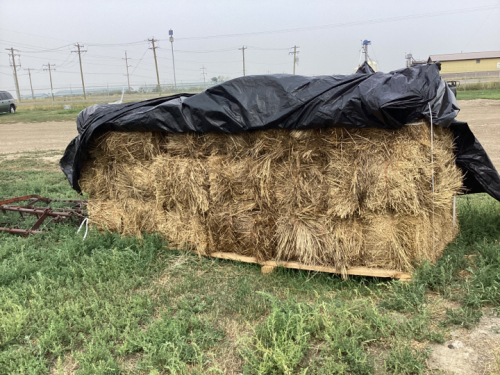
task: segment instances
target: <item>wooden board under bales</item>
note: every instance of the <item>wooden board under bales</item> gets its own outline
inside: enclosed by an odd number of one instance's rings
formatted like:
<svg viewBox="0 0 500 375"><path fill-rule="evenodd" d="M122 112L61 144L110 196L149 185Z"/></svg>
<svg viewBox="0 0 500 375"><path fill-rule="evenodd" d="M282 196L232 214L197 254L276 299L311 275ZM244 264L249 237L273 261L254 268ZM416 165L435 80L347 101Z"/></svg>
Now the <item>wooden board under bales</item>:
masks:
<svg viewBox="0 0 500 375"><path fill-rule="evenodd" d="M268 274L278 267L293 269L336 274L339 273L336 268L332 267L306 265L296 262L284 262L268 261L260 262L254 257L244 256L233 253L217 252L209 254L211 257L228 260L238 261L246 263L257 264L262 266L261 270L263 274ZM353 267L346 270L347 275L363 276L387 278L395 278L403 281L407 281L411 279L411 275L407 272L365 267Z"/></svg>

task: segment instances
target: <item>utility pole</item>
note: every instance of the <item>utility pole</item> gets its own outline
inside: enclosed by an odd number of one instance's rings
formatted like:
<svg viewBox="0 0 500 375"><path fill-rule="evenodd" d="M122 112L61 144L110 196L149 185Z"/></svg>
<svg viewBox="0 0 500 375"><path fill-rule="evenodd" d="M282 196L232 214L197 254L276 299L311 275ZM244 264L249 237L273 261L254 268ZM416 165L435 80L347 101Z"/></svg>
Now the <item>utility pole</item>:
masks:
<svg viewBox="0 0 500 375"><path fill-rule="evenodd" d="M154 36L152 39L148 39L152 44L152 48L148 48L153 50L155 63L157 79L159 94L160 97L161 95L161 88L158 70L157 60L156 53L156 48L160 48L155 46L155 42L158 41L154 39Z"/></svg>
<svg viewBox="0 0 500 375"><path fill-rule="evenodd" d="M296 55L300 52L296 49L301 47L295 45L295 46L291 48L293 48L293 52L289 52L289 54L293 54L293 73L295 76L295 71L297 59Z"/></svg>
<svg viewBox="0 0 500 375"><path fill-rule="evenodd" d="M30 68L25 69L23 70L27 70L29 75L31 91L32 95L32 99L34 103L35 100L34 93L32 85L31 72L32 69Z"/></svg>
<svg viewBox="0 0 500 375"><path fill-rule="evenodd" d="M204 66L201 68L199 69L202 70L203 77L204 81L204 85L206 89L206 86L205 77L207 73L205 71L206 68Z"/></svg>
<svg viewBox="0 0 500 375"><path fill-rule="evenodd" d="M18 98L18 101L21 102L21 98L20 93L18 80L17 73L17 69L15 60L15 56L20 56L19 54L15 54L14 51L19 51L12 48L7 48L6 50L10 51L10 54L9 54L12 58L12 63L14 75L15 82L16 86L16 90Z"/></svg>
<svg viewBox="0 0 500 375"><path fill-rule="evenodd" d="M88 52L85 50L82 51L81 48L85 46L83 46L78 43L74 45L78 48L78 51L71 51L72 53L74 52L78 53L79 57L80 68L81 74L82 85L83 89L84 98L86 101L86 94L84 82L83 72L82 68L81 53L84 52Z"/></svg>
<svg viewBox="0 0 500 375"><path fill-rule="evenodd" d="M176 87L176 83L175 66L174 54L173 45L174 40L173 35L173 31L171 28L169 31L171 45L172 57L173 66L174 84L174 90L177 91Z"/></svg>
<svg viewBox="0 0 500 375"><path fill-rule="evenodd" d="M363 40L362 43L362 53L363 53L365 58L365 62L369 63L368 62L369 60L368 51L368 47L371 43L371 41L365 40Z"/></svg>
<svg viewBox="0 0 500 375"><path fill-rule="evenodd" d="M128 91L130 94L131 89L130 89L129 72L128 67L129 69L128 60L127 53L125 50L125 57L124 59L126 62L127 79L128 83Z"/></svg>
<svg viewBox="0 0 500 375"><path fill-rule="evenodd" d="M242 50L243 62L243 76L247 75L246 74L245 63L245 49L249 48L248 47L242 46L243 47L238 49L241 50Z"/></svg>
<svg viewBox="0 0 500 375"><path fill-rule="evenodd" d="M46 65L42 65L44 66L48 66L48 68L43 70L45 71L49 70L50 83L51 87L52 105L52 109L54 105L54 100L53 87L51 73L52 70L56 70L52 67L55 65L49 63Z"/></svg>

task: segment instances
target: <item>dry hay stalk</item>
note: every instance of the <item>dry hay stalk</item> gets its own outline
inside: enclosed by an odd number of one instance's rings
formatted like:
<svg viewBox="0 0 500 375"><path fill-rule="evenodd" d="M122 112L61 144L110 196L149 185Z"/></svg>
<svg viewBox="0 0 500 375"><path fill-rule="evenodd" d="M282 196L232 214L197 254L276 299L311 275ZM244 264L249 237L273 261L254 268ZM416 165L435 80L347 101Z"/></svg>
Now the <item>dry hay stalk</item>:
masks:
<svg viewBox="0 0 500 375"><path fill-rule="evenodd" d="M156 210L164 213L165 218L161 225L159 232L163 233L171 245L175 247L191 250L203 255L208 254L208 237L206 219L197 213L194 214L189 211L178 208L170 211L166 211Z"/></svg>
<svg viewBox="0 0 500 375"><path fill-rule="evenodd" d="M89 159L85 164L79 182L81 189L94 199L103 201L111 198L111 194L116 178L116 162L109 158Z"/></svg>
<svg viewBox="0 0 500 375"><path fill-rule="evenodd" d="M418 215L400 215L391 213L365 214L363 236L365 240L363 252L363 265L370 267L380 267L397 270L406 271L413 269L413 263L424 259L434 262L441 257L446 245L453 240L457 232L452 230L452 210L436 210L433 221L432 214L422 213Z"/></svg>
<svg viewBox="0 0 500 375"><path fill-rule="evenodd" d="M194 214L203 214L209 209L208 184L208 175L204 160L176 157L171 157L167 155L161 155L156 158L150 167L149 172L153 179L153 184L155 191L157 205L167 211L178 209L187 210Z"/></svg>
<svg viewBox="0 0 500 375"><path fill-rule="evenodd" d="M239 134L203 134L111 133L98 138L83 171L80 185L91 197L89 213L94 222L125 234L140 235L141 231L160 231L176 246L187 247L203 254L222 251L254 256L261 260L294 260L307 264L334 266L345 275L347 268L354 266L380 267L401 270L410 270L418 259L437 260L454 234L451 227L452 196L460 193L462 177L454 162L452 133L447 129L436 126L434 144L434 165L430 160L430 130L428 124L408 126L396 131L373 129L348 129L336 128L300 131L271 130ZM435 174L435 194L431 193L431 175ZM112 208L108 212L104 208L106 204Z"/></svg>
<svg viewBox="0 0 500 375"><path fill-rule="evenodd" d="M163 134L158 132L108 132L95 139L92 143L90 150L90 156L97 159L103 157L107 158L111 157L115 160L119 161L123 161L140 160L138 161L151 160L161 153L161 145L165 142Z"/></svg>
<svg viewBox="0 0 500 375"><path fill-rule="evenodd" d="M272 215L261 210L258 205L256 191L250 182L253 160L249 158L238 160L230 160L222 155L210 158L208 166L209 171L210 201L211 208L207 217L207 222L209 229L212 251L219 249L244 255L256 256L260 260L269 260L273 258L272 243L274 228Z"/></svg>
<svg viewBox="0 0 500 375"><path fill-rule="evenodd" d="M275 239L277 246L275 259L279 261L297 261L304 264L313 265L324 265L335 266L344 276L348 267L362 260L363 236L361 223L358 218L343 219L336 219L326 215L313 217L308 213L304 214L298 213L294 215L284 215L280 216L276 225Z"/></svg>
<svg viewBox="0 0 500 375"><path fill-rule="evenodd" d="M89 199L87 206L88 215L90 219L90 223L94 224L101 230L107 230L114 232L123 233L122 220L124 215L123 211L115 201L95 199Z"/></svg>

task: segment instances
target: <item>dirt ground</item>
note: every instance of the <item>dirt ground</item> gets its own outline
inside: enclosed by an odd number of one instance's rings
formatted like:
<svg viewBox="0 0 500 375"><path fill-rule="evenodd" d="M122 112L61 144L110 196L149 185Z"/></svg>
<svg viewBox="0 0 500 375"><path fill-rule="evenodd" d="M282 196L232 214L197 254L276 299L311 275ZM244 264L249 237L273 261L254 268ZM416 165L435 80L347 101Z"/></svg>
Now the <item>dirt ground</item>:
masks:
<svg viewBox="0 0 500 375"><path fill-rule="evenodd" d="M52 150L64 150L71 140L77 135L76 122L71 121L69 122L55 122L33 123L0 124L0 154L4 154L29 151Z"/></svg>
<svg viewBox="0 0 500 375"><path fill-rule="evenodd" d="M476 137L483 146L487 152L497 170L500 170L500 100L496 100L476 99L478 100L459 101L460 112L457 119L468 123Z"/></svg>
<svg viewBox="0 0 500 375"><path fill-rule="evenodd" d="M433 344L429 347L432 351L427 361L428 368L436 373L450 375L489 375L498 374L496 371L500 362L500 318L490 310L486 310L484 315L477 326L470 330L463 328L452 329L447 340L444 344Z"/></svg>
<svg viewBox="0 0 500 375"><path fill-rule="evenodd" d="M19 124L0 124L0 154L28 151L65 149L68 144L77 134L76 126L75 122L54 122ZM479 100L459 101L459 105L461 109L458 119L469 123L473 132L484 147L497 169L500 169L500 100L495 100L477 99Z"/></svg>

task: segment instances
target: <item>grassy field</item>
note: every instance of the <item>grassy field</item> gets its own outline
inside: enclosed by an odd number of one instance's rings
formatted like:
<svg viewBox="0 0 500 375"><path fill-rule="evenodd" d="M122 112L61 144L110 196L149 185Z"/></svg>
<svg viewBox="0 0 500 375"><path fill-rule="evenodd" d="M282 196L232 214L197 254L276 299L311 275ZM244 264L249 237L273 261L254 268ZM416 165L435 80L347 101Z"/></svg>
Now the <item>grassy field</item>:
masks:
<svg viewBox="0 0 500 375"><path fill-rule="evenodd" d="M486 99L494 99L499 100L500 98L500 89L488 89L486 90L478 90L462 91L458 91L457 94L457 99L459 100L463 100Z"/></svg>
<svg viewBox="0 0 500 375"><path fill-rule="evenodd" d="M406 283L381 279L354 277L344 281L339 276L283 269L264 276L258 266L204 258L168 246L168 241L156 235L144 235L141 240L91 230L85 242L72 224L53 226L43 234L24 238L0 232L0 374L331 374L429 374L426 364L430 344L444 342L452 328L473 328L486 311L498 312L500 307L500 204L484 194L458 198L461 232L436 265L419 264L411 281ZM55 163L58 151L0 155L0 197L35 193L55 198L77 198ZM489 363L489 373L500 373L499 363ZM14 218L0 213L0 223Z"/></svg>
<svg viewBox="0 0 500 375"><path fill-rule="evenodd" d="M84 102L83 97L79 100L75 102L56 102L53 107L50 100L46 99L38 100L35 105L30 102L24 102L18 106L15 114L0 114L0 124L5 123L27 123L53 121L75 121L77 116L81 110L97 103L106 103L120 99L121 95L113 95L115 96L94 98ZM157 96L139 96L132 98L124 98L124 102L139 100L143 100ZM72 109L64 109L64 105L70 105Z"/></svg>
<svg viewBox="0 0 500 375"><path fill-rule="evenodd" d="M39 103L36 108L32 105L19 106L16 114L0 114L0 124L19 123L30 123L52 121L75 121L78 114L81 110L97 102L85 102L71 103L72 108L68 110L63 110L64 103L57 103L52 110L50 102ZM488 89L484 90L458 91L457 98L460 100L487 99L500 99L500 89ZM117 96L107 100L117 100L120 98ZM105 97L102 102L107 102Z"/></svg>

